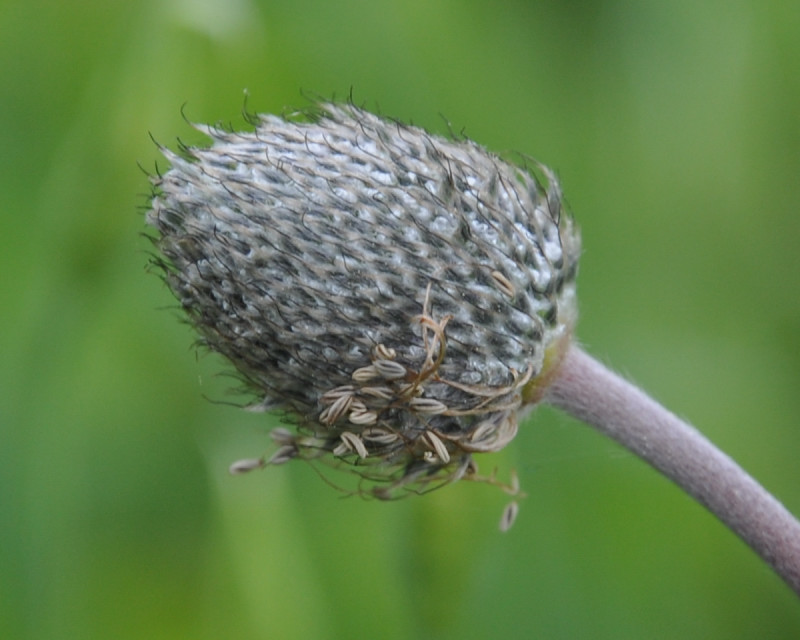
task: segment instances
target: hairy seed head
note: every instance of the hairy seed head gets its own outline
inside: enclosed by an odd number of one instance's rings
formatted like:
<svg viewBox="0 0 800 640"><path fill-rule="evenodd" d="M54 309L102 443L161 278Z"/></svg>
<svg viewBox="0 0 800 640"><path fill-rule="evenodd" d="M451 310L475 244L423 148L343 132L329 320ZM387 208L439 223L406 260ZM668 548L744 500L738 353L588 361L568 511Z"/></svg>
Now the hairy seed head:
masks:
<svg viewBox="0 0 800 640"><path fill-rule="evenodd" d="M520 405L538 400L538 387L565 348L576 317L575 286L580 240L570 217L563 212L559 185L547 168L536 166L536 174L502 160L469 140L449 140L381 118L350 105L323 105L312 117L259 117L251 133L201 127L214 140L210 148L185 148L182 156L163 149L172 169L154 179L155 195L146 221L157 230L156 242L168 284L207 346L229 358L265 406L283 409L298 429L292 438L281 432L278 463L294 457L328 459L354 465L374 495L384 498L475 473L471 452L498 450L515 436Z"/></svg>

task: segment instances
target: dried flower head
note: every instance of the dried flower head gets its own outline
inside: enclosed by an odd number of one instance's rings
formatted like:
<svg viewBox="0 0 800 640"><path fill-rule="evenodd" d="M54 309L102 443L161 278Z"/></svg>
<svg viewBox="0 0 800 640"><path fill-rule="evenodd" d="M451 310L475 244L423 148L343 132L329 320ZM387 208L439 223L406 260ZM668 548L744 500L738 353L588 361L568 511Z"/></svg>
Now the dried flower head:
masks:
<svg viewBox="0 0 800 640"><path fill-rule="evenodd" d="M273 430L277 451L266 463L279 464L294 458L323 459L350 466L363 478L360 489L382 499L426 489L476 473L471 453L498 451L516 435L518 410L539 400L549 374L565 350L576 317L575 282L579 250L578 232L563 211L559 185L547 168L536 166L536 174L505 161L469 140L449 140L377 116L350 105L322 105L315 111L286 118L260 116L253 132L232 132L213 127L201 127L214 141L209 148L183 148L182 156L163 149L172 169L154 179L155 195L146 221L157 230L156 240L167 282L207 346L228 358L259 397L258 407L282 409L295 428ZM236 472L261 466L256 460L233 465ZM506 527L514 519L515 506L505 516Z"/></svg>

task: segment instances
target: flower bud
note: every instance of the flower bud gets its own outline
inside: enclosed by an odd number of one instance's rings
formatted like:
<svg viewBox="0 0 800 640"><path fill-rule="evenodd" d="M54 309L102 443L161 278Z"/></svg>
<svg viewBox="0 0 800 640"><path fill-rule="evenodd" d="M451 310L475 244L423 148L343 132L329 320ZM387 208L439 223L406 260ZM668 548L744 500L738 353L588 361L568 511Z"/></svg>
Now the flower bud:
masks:
<svg viewBox="0 0 800 640"><path fill-rule="evenodd" d="M381 118L350 105L323 105L312 117L259 116L251 133L201 127L213 140L210 148L184 148L182 156L163 149L172 169L154 179L155 195L146 221L155 228L166 280L207 347L227 357L266 406L282 409L297 430L284 444L299 458L320 458L351 466L366 479L361 488L379 497L394 497L405 489L416 491L474 473L471 452L497 450L514 438L520 406L540 399L542 384L566 347L576 317L575 284L580 238L569 216L563 212L559 185L550 171L537 165L536 175L499 158L469 140L449 140Z"/></svg>

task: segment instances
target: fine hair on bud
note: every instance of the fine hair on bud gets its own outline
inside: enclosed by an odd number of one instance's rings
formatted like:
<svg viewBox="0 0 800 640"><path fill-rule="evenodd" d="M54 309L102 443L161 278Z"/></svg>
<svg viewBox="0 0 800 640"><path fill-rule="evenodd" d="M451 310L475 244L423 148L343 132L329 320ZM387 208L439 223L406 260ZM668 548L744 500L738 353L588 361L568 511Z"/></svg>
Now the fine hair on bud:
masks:
<svg viewBox="0 0 800 640"><path fill-rule="evenodd" d="M350 104L326 104L287 117L257 116L252 131L236 132L212 126L197 126L212 139L208 148L182 147L180 154L161 148L172 168L153 179L154 196L148 216L166 281L206 346L228 358L263 407L281 409L294 431L283 435L275 462L321 459L359 473L359 491L384 498L425 490L464 477L477 477L472 453L498 451L516 435L519 409L540 399L540 384L564 352L576 319L575 282L579 251L579 232L563 209L559 184L548 168L516 166L467 139L451 140L371 114Z"/></svg>

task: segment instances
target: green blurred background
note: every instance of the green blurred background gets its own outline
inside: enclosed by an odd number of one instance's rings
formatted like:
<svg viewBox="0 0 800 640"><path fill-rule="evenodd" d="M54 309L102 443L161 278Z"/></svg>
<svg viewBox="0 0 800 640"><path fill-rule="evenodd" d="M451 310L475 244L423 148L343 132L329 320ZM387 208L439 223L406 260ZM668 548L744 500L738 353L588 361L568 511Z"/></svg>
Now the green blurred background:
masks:
<svg viewBox="0 0 800 640"><path fill-rule="evenodd" d="M182 118L243 126L244 90L249 111L275 111L309 104L303 92L354 99L392 116L445 133L445 119L489 148L530 154L557 169L584 236L579 335L588 349L637 381L735 457L795 512L800 514L800 286L798 174L800 167L800 4L793 0L628 1L276 0L15 1L0 2L0 217L0 638L23 639L656 638L786 638L800 635L800 606L792 593L727 530L664 479L609 441L548 409L536 411L509 450L480 460L483 469L517 467L527 495L515 528L503 535L495 529L505 500L494 488L466 483L393 505L342 498L301 463L230 478L227 464L264 451L274 420L226 406L226 367L213 356L198 356L161 280L146 271L149 245L141 236L149 186L140 168L166 167L149 136L174 147L177 139L203 141Z"/></svg>

